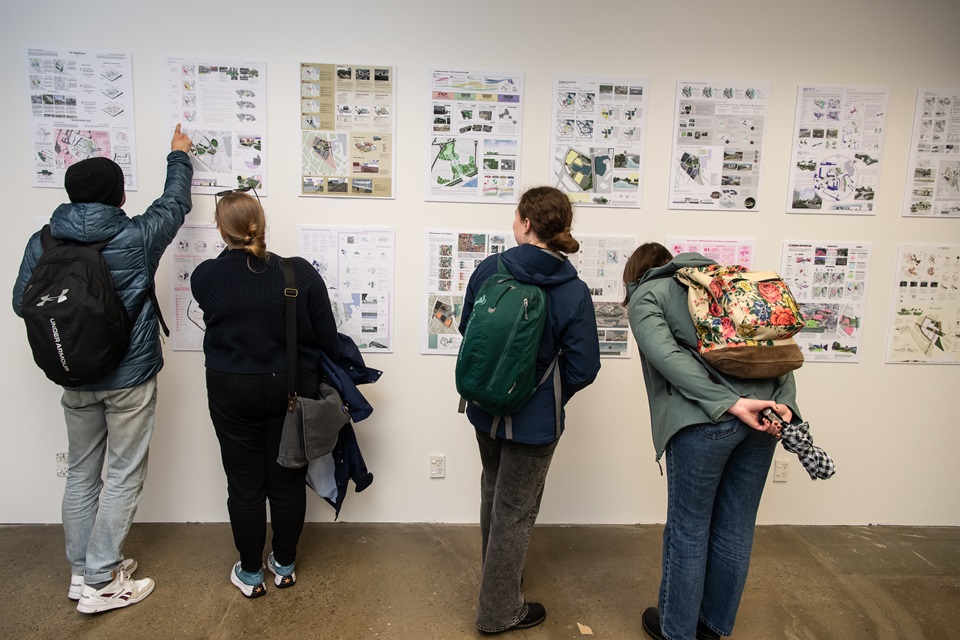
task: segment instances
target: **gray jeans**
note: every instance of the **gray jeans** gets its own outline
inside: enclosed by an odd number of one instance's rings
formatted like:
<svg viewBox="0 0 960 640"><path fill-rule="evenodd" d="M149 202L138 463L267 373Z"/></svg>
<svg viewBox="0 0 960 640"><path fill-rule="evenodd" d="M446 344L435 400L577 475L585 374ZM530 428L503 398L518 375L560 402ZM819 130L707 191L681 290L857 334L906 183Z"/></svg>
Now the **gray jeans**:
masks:
<svg viewBox="0 0 960 640"><path fill-rule="evenodd" d="M521 581L531 533L539 511L546 476L558 441L540 445L522 444L490 437L478 431L477 438L483 470L481 478L481 507L480 520L482 539L482 574L476 625L483 632L501 631L515 625L526 613L526 602L521 590Z"/></svg>

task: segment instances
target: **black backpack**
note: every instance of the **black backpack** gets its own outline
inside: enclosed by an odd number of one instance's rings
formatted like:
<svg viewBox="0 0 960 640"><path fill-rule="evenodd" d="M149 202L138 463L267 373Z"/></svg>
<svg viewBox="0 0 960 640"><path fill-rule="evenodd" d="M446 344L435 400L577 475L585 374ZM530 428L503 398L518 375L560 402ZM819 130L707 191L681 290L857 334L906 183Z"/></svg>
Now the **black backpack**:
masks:
<svg viewBox="0 0 960 640"><path fill-rule="evenodd" d="M91 244L69 243L53 237L48 224L41 231L43 252L24 292L21 312L26 325L27 336L36 362L50 380L63 386L76 387L96 382L115 369L127 351L133 323L114 288L110 270L100 251L110 240Z"/></svg>

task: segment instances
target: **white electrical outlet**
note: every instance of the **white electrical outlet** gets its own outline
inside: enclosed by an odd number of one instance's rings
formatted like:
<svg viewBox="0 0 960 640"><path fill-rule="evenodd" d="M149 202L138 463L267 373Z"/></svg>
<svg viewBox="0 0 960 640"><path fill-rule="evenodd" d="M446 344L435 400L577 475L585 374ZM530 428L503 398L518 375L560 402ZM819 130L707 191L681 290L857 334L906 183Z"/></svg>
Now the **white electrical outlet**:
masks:
<svg viewBox="0 0 960 640"><path fill-rule="evenodd" d="M775 460L773 482L786 482L788 479L788 470L789 468L788 461L784 460Z"/></svg>
<svg viewBox="0 0 960 640"><path fill-rule="evenodd" d="M445 454L432 454L430 457L430 478L445 478Z"/></svg>
<svg viewBox="0 0 960 640"><path fill-rule="evenodd" d="M62 452L56 454L56 475L59 477L66 477L68 469L67 458L67 453Z"/></svg>

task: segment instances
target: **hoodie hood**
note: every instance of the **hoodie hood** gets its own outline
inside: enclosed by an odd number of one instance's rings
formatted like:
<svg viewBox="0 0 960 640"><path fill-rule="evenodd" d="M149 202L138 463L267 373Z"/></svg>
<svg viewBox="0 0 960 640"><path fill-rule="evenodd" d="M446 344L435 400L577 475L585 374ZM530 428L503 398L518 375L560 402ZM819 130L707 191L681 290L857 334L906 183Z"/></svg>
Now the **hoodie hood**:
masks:
<svg viewBox="0 0 960 640"><path fill-rule="evenodd" d="M67 203L59 205L52 215L50 222L52 234L56 238L83 243L94 243L109 239L117 235L124 227L128 219L122 209L115 206L99 203Z"/></svg>
<svg viewBox="0 0 960 640"><path fill-rule="evenodd" d="M529 244L524 244L508 250L500 255L501 259L511 275L519 281L545 287L555 286L577 279L577 270L567 258L557 253Z"/></svg>
<svg viewBox="0 0 960 640"><path fill-rule="evenodd" d="M670 262L665 265L648 270L640 280L626 284L626 286L628 300L641 285L656 279L672 277L678 269L688 267L698 267L716 264L714 260L705 257L700 254L692 252L681 253L674 257Z"/></svg>

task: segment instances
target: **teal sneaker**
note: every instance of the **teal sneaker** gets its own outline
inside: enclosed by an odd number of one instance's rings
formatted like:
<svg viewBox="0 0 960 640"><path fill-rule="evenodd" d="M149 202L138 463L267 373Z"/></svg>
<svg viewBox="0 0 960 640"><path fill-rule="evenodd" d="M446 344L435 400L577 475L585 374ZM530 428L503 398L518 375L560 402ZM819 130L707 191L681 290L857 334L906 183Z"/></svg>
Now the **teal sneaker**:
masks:
<svg viewBox="0 0 960 640"><path fill-rule="evenodd" d="M243 571L241 566L241 562L238 560L231 571L231 581L241 592L246 598L254 598L262 596L266 594L266 588L263 579L263 568L258 572L254 573Z"/></svg>
<svg viewBox="0 0 960 640"><path fill-rule="evenodd" d="M295 563L288 565L278 565L275 560L273 552L268 556L267 565L268 569L274 574L275 578L274 582L277 588L286 588L294 586L296 582L296 574L294 569Z"/></svg>

